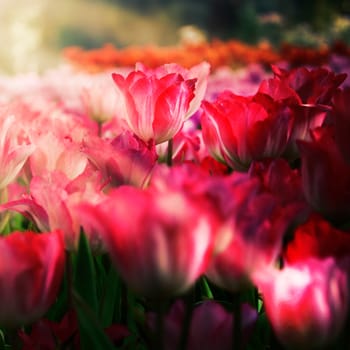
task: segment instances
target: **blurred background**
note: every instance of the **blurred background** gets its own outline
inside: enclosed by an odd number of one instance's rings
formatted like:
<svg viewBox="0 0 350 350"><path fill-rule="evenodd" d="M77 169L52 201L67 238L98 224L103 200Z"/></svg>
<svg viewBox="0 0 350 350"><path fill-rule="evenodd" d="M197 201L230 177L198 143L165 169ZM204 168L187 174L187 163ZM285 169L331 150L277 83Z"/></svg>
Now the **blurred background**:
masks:
<svg viewBox="0 0 350 350"><path fill-rule="evenodd" d="M35 71L41 71L60 61L62 49L68 46L76 45L86 48L97 48L108 42L120 48L131 45L177 45L186 36L193 35L195 40L229 39L234 38L252 44L267 41L277 47L283 42L319 47L339 39L350 45L350 0L192 0L62 0L58 1L48 0L0 0L0 38L2 45L0 52L0 73L9 73Z"/></svg>

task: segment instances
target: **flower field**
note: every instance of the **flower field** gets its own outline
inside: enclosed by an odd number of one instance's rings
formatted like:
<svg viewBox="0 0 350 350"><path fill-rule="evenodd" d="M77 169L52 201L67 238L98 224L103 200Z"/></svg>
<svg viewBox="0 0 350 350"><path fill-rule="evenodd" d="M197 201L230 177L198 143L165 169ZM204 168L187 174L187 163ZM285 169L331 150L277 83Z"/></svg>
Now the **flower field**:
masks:
<svg viewBox="0 0 350 350"><path fill-rule="evenodd" d="M347 73L350 69L350 50L343 45L311 50L287 46L278 52L267 46L253 47L237 42L213 41L180 48L126 48L120 51L110 45L97 50L65 49L67 63L38 74L31 73L0 77L0 252L0 349L83 349L178 350L281 349L348 349L350 345L348 330L350 325L350 85Z"/></svg>

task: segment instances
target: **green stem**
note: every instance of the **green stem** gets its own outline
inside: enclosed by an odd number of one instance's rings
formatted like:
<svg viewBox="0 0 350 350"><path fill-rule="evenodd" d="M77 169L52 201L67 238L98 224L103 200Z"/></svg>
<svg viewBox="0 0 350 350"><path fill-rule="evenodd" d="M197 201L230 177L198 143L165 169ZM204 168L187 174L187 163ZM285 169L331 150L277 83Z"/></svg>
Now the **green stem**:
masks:
<svg viewBox="0 0 350 350"><path fill-rule="evenodd" d="M167 158L167 165L170 166L172 165L173 147L173 139L171 139L168 141Z"/></svg>
<svg viewBox="0 0 350 350"><path fill-rule="evenodd" d="M182 329L180 339L178 345L178 350L186 350L187 348L188 338L190 329L193 310L193 296L194 290L190 290L186 295L184 299L185 299L185 314L184 316Z"/></svg>
<svg viewBox="0 0 350 350"><path fill-rule="evenodd" d="M165 308L165 304L163 300L156 302L156 328L153 341L154 345L153 349L156 350L163 350L164 346L164 324Z"/></svg>
<svg viewBox="0 0 350 350"><path fill-rule="evenodd" d="M232 333L233 331L232 348L234 350L240 350L242 347L242 316L241 312L240 293L236 291L233 295L233 320Z"/></svg>
<svg viewBox="0 0 350 350"><path fill-rule="evenodd" d="M127 325L128 304L128 291L124 281L120 281L120 320L121 324Z"/></svg>

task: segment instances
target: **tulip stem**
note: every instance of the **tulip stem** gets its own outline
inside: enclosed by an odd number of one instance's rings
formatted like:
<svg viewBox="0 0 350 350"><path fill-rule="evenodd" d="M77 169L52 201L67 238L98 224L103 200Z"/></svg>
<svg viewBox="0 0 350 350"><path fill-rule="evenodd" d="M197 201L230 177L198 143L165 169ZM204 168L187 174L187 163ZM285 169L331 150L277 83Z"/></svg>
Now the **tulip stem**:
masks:
<svg viewBox="0 0 350 350"><path fill-rule="evenodd" d="M167 159L167 165L170 166L172 165L173 148L173 139L169 139L171 140L168 140Z"/></svg>
<svg viewBox="0 0 350 350"><path fill-rule="evenodd" d="M214 297L209 285L205 277L202 277L200 281L201 282L200 286L201 288L201 292L203 296L207 299L214 299Z"/></svg>
<svg viewBox="0 0 350 350"><path fill-rule="evenodd" d="M156 307L156 330L154 336L154 350L163 350L164 342L164 323L165 309L165 305L164 301L160 300L155 303Z"/></svg>
<svg viewBox="0 0 350 350"><path fill-rule="evenodd" d="M192 304L193 302L193 296L194 290L190 290L185 296L184 298L185 304L185 311L180 339L178 345L178 350L186 350L188 341L188 338L190 330L193 308Z"/></svg>
<svg viewBox="0 0 350 350"><path fill-rule="evenodd" d="M233 299L232 303L233 307L232 332L233 339L232 340L232 349L235 350L240 350L242 347L242 316L241 311L240 294L239 292L235 292L234 294L233 292Z"/></svg>
<svg viewBox="0 0 350 350"><path fill-rule="evenodd" d="M120 290L120 296L121 294L120 303L120 320L121 324L127 325L128 304L128 293L127 288L124 282L125 281L121 281Z"/></svg>
<svg viewBox="0 0 350 350"><path fill-rule="evenodd" d="M3 234L7 232L4 232L6 228L10 218L10 213L7 211L6 211L0 214L0 234ZM7 186L0 191L0 204L6 203L8 200L8 193Z"/></svg>

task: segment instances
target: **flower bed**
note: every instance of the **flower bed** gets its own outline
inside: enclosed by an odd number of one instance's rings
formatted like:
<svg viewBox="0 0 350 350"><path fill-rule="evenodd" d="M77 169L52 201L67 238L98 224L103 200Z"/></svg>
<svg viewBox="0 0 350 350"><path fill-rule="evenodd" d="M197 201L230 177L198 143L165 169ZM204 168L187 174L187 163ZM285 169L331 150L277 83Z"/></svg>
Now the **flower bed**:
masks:
<svg viewBox="0 0 350 350"><path fill-rule="evenodd" d="M188 44L185 43L177 46L160 47L156 46L134 46L123 48L117 48L111 44L107 44L100 48L87 50L80 47L67 47L64 51L65 58L72 64L79 68L87 71L94 72L109 69L115 67L133 66L138 62L142 62L150 67L156 67L171 62L177 63L187 68L194 66L204 60L210 63L213 70L222 66L237 66L258 63L268 66L275 63L283 61L289 62L292 66L301 65L313 65L328 64L333 54L340 55L349 59L350 55L350 50L344 43L335 41L332 45L326 45L316 48L311 48L298 46L287 43L282 44L279 50L275 49L267 42L263 42L257 46L249 45L237 40L222 41L220 40L212 40L214 41Z"/></svg>
<svg viewBox="0 0 350 350"><path fill-rule="evenodd" d="M94 60L79 51L77 62L90 69L92 60L102 72L91 74L67 66L54 69L40 76L31 74L1 79L0 142L1 237L2 255L0 294L3 304L0 310L1 346L17 349L290 349L347 348L349 344L349 276L350 152L348 138L350 131L350 90L346 81L346 63L325 67L293 68L275 64L270 72L258 63L235 70L221 65L229 63L219 55L223 43L215 43L205 56L212 65L200 59L201 54L189 54L185 62L161 65L161 49L153 57L147 49L133 69L130 65L137 55L128 54L110 72L104 69L118 63L111 50ZM279 56L271 52L261 58L264 64L278 61ZM247 58L246 47L240 57Z"/></svg>

